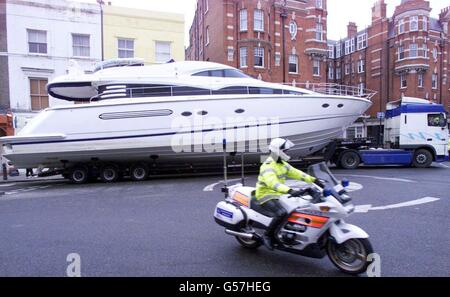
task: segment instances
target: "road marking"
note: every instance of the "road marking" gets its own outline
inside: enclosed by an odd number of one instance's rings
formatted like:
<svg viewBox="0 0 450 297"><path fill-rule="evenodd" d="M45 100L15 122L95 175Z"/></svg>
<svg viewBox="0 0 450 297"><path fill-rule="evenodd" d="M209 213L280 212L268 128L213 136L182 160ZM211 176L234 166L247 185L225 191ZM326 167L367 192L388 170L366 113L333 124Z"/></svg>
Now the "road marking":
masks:
<svg viewBox="0 0 450 297"><path fill-rule="evenodd" d="M376 176L360 175L350 175L336 174L338 175L348 177L355 177L366 178L370 178L380 180L385 180L401 182L410 183L415 183L417 182L412 180L406 179L397 178L383 177Z"/></svg>
<svg viewBox="0 0 450 297"><path fill-rule="evenodd" d="M450 169L450 166L440 163L437 164L441 167L442 167Z"/></svg>
<svg viewBox="0 0 450 297"><path fill-rule="evenodd" d="M45 189L50 187L52 186L36 186L34 187L30 187L17 189L12 191L9 191L5 192L5 195L12 195L29 192L41 189Z"/></svg>
<svg viewBox="0 0 450 297"><path fill-rule="evenodd" d="M419 205L426 204L438 201L441 199L439 198L429 197L426 197L419 199L405 202L401 203L383 206L376 207L372 207L372 205L361 205L355 206L355 212L358 213L366 213L373 210L383 210L394 209Z"/></svg>
<svg viewBox="0 0 450 297"><path fill-rule="evenodd" d="M358 191L363 189L363 185L359 184L360 183L350 182L349 186L347 187L346 188L347 191L350 192Z"/></svg>
<svg viewBox="0 0 450 297"><path fill-rule="evenodd" d="M211 184L207 186L202 190L205 192L213 192L215 187L220 184L226 183L224 182L226 181L222 180L216 183ZM235 179L227 180L228 183L233 182L241 181L241 178L237 179Z"/></svg>
<svg viewBox="0 0 450 297"><path fill-rule="evenodd" d="M5 184L0 184L0 187L8 187L13 186L17 183L9 183Z"/></svg>

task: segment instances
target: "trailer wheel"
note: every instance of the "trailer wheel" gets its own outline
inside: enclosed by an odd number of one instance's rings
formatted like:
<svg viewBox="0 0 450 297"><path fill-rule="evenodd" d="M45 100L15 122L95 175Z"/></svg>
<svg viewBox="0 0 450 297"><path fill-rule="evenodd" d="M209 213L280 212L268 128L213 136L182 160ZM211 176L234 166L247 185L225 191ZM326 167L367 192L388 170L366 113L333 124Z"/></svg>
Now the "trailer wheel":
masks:
<svg viewBox="0 0 450 297"><path fill-rule="evenodd" d="M433 157L431 153L427 150L425 149L420 149L416 151L413 158L413 166L417 168L426 168L430 167L433 161Z"/></svg>
<svg viewBox="0 0 450 297"><path fill-rule="evenodd" d="M88 169L82 166L78 166L73 168L72 168L67 175L71 182L75 184L83 184L87 182L88 180Z"/></svg>
<svg viewBox="0 0 450 297"><path fill-rule="evenodd" d="M348 151L341 154L339 162L340 166L345 169L355 169L359 166L361 161L360 157L357 152L353 151Z"/></svg>
<svg viewBox="0 0 450 297"><path fill-rule="evenodd" d="M144 164L136 164L131 167L130 172L131 179L134 181L142 181L146 180L149 174L149 167Z"/></svg>
<svg viewBox="0 0 450 297"><path fill-rule="evenodd" d="M119 170L117 166L111 165L106 165L102 167L100 171L100 178L103 182L107 183L111 183L116 182L119 178Z"/></svg>

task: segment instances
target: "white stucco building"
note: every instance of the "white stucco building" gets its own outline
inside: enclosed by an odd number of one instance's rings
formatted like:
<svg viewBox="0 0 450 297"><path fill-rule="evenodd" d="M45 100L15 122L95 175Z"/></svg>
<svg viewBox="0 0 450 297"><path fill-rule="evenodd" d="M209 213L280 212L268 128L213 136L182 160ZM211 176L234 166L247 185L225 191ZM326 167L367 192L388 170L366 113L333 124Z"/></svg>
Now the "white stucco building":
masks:
<svg viewBox="0 0 450 297"><path fill-rule="evenodd" d="M38 112L46 107L73 103L52 98L47 95L46 84L55 77L66 74L72 59L86 72L92 70L94 64L101 60L101 38L100 9L98 5L58 0L6 0L7 47L10 107L15 116L16 132L26 123L26 119L32 117Z"/></svg>

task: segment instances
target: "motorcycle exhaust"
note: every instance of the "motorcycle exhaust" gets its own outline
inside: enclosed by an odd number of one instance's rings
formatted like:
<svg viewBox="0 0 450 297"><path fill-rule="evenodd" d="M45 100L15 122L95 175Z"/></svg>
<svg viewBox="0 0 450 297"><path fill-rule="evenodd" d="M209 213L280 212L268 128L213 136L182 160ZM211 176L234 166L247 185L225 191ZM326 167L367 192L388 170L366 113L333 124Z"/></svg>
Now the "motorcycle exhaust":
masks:
<svg viewBox="0 0 450 297"><path fill-rule="evenodd" d="M253 234L243 233L237 232L230 230L226 229L225 232L227 234L232 236L236 236L245 239L250 240L255 239Z"/></svg>

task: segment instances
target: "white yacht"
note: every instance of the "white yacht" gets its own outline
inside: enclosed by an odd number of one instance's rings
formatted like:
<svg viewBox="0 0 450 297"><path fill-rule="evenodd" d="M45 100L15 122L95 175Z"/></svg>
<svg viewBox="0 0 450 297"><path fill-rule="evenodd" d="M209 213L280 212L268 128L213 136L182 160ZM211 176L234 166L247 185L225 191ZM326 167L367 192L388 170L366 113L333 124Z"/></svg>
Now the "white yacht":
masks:
<svg viewBox="0 0 450 297"><path fill-rule="evenodd" d="M52 107L42 111L16 136L0 138L4 156L20 168L40 167L49 168L70 168L78 164L89 164L93 162L130 164L134 162L156 160L161 163L172 162L194 163L217 158L222 152L181 152L174 148L174 138L194 135L192 146L203 146L207 134L216 133L215 138L227 138L227 132L233 131L242 136L227 141L231 147L238 142L255 141L260 138L281 137L288 138L296 144L296 150L292 153L296 158L310 155L324 148L332 139L340 137L344 129L350 125L371 106L370 96L341 95L343 88L327 89L326 94L289 86L264 82L250 77L235 68L210 62L176 62L146 67L136 63L121 67L103 68L91 74L61 76L48 84L48 91L51 96L64 100L89 102L89 104L75 104L70 106ZM278 135L256 135L249 130L276 125ZM237 123L229 123L229 119L238 117L242 120ZM272 119L272 123L260 122L263 118ZM192 123L188 128L178 123ZM261 152L248 154L256 157Z"/></svg>

